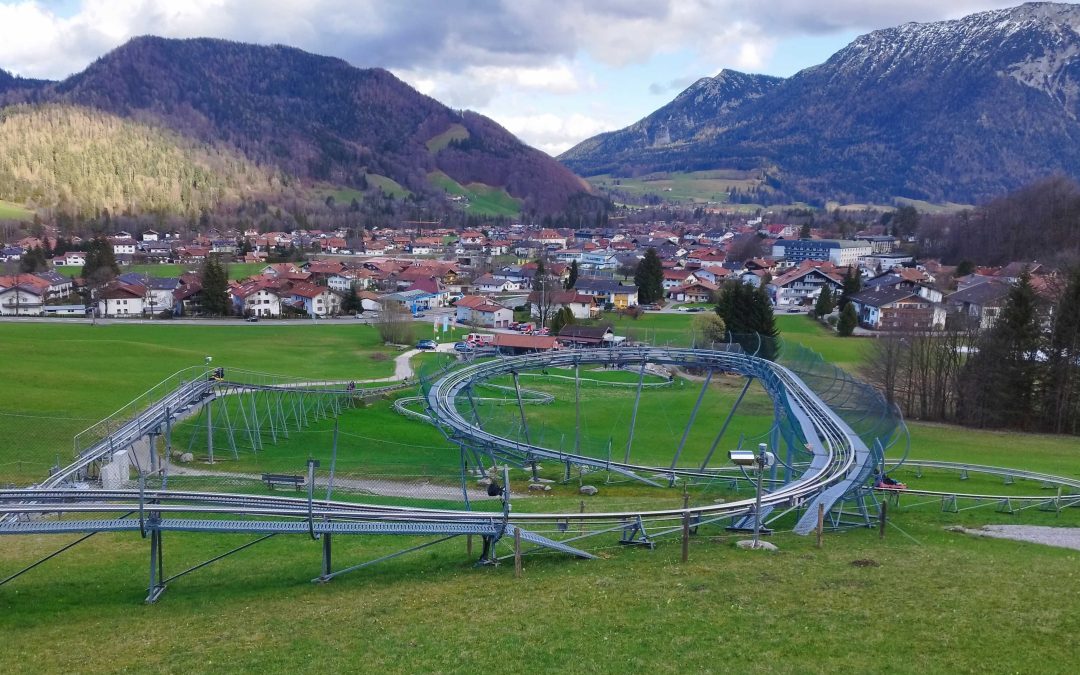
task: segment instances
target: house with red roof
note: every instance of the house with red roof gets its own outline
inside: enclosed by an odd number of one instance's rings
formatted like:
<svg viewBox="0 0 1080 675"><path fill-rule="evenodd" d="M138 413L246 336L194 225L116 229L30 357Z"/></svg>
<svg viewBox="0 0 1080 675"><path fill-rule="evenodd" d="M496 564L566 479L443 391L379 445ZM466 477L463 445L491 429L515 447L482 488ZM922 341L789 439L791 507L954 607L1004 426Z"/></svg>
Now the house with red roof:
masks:
<svg viewBox="0 0 1080 675"><path fill-rule="evenodd" d="M319 286L306 282L295 282L292 286L289 296L289 303L296 308L304 310L307 314L314 317L334 315L340 313L341 297L327 287Z"/></svg>

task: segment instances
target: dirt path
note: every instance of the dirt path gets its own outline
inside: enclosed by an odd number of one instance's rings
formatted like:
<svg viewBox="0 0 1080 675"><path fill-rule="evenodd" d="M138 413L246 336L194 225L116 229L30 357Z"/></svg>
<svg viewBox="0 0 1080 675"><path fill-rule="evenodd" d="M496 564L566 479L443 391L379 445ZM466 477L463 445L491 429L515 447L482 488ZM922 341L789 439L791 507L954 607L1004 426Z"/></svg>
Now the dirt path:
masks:
<svg viewBox="0 0 1080 675"><path fill-rule="evenodd" d="M1080 528L1018 525L987 525L977 529L967 528L961 528L965 534L995 538L999 538L1080 550Z"/></svg>

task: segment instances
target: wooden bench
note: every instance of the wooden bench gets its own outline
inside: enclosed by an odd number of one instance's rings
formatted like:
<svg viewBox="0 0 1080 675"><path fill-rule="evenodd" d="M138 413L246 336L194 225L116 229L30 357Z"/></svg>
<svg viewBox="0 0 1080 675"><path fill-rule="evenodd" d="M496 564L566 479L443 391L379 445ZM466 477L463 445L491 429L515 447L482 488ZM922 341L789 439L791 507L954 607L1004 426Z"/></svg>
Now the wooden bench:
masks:
<svg viewBox="0 0 1080 675"><path fill-rule="evenodd" d="M262 480L272 491L275 486L292 486L297 491L304 487L306 480L304 476L283 474L262 474Z"/></svg>

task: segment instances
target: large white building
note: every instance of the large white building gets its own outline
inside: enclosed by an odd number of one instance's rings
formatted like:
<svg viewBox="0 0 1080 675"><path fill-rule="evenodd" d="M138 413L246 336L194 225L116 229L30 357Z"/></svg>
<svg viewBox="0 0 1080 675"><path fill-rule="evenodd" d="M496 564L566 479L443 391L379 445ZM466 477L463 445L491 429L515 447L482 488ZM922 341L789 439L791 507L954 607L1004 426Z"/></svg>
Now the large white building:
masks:
<svg viewBox="0 0 1080 675"><path fill-rule="evenodd" d="M860 258L870 255L874 252L871 243L865 241L810 239L784 240L776 240L773 246L773 257L783 257L790 264L797 265L805 261L828 261L839 267L844 267L858 264Z"/></svg>

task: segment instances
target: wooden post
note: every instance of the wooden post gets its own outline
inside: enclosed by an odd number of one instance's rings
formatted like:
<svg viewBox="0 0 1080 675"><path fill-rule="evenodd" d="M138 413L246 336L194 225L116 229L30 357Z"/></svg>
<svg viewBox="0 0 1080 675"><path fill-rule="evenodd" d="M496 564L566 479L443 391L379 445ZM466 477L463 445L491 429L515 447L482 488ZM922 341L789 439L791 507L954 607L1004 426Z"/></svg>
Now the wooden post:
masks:
<svg viewBox="0 0 1080 675"><path fill-rule="evenodd" d="M879 523L879 539L882 540L885 538L885 534L887 515L887 501L883 500L880 504Z"/></svg>
<svg viewBox="0 0 1080 675"><path fill-rule="evenodd" d="M586 534L586 527L585 520L581 518L580 523L581 534ZM582 499L580 502L580 513L584 514L585 510L585 503Z"/></svg>
<svg viewBox="0 0 1080 675"><path fill-rule="evenodd" d="M824 519L824 503L818 503L818 510L816 532L816 545L818 549L822 548Z"/></svg>
<svg viewBox="0 0 1080 675"><path fill-rule="evenodd" d="M522 573L521 544L521 540L520 529L515 527L514 534L514 557L515 573L514 571L515 578L520 578Z"/></svg>
<svg viewBox="0 0 1080 675"><path fill-rule="evenodd" d="M682 541L681 562L685 563L688 562L690 527L690 513L688 510L683 513L682 530Z"/></svg>

